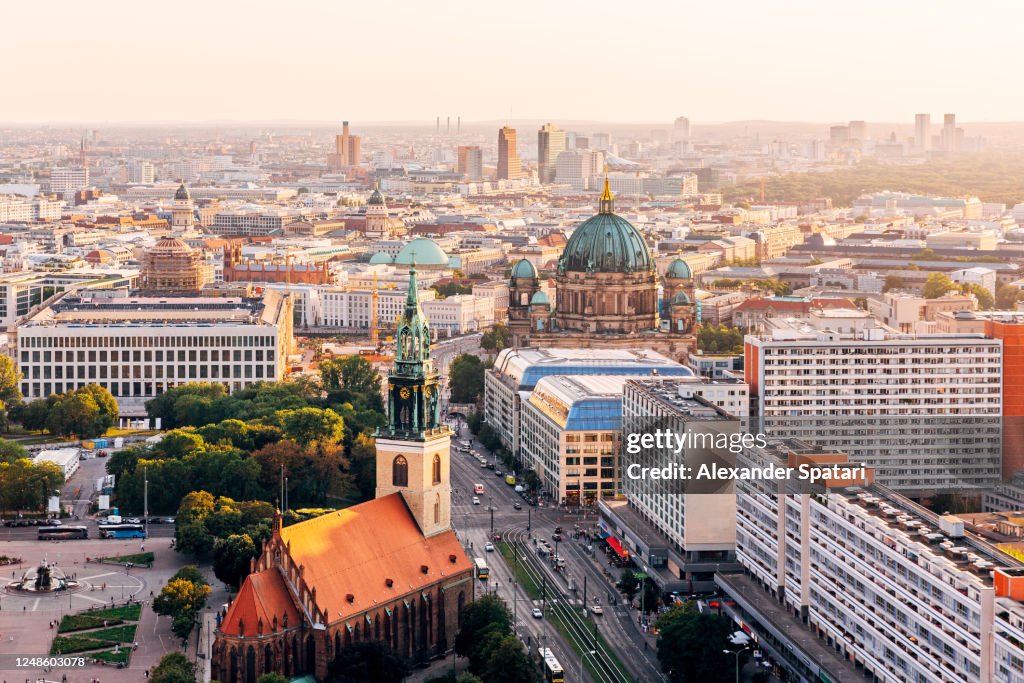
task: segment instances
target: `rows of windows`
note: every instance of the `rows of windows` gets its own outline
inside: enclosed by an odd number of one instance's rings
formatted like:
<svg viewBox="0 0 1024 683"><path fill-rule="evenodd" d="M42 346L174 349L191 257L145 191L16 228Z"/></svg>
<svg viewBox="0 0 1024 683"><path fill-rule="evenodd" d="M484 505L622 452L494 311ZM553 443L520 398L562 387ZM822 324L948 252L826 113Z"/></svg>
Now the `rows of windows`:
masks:
<svg viewBox="0 0 1024 683"><path fill-rule="evenodd" d="M118 379L123 378L170 379L222 379L235 378L258 379L275 379L275 366L260 364L234 364L200 365L191 364L187 365L98 365L73 365L69 366L35 365L20 368L25 379Z"/></svg>
<svg viewBox="0 0 1024 683"><path fill-rule="evenodd" d="M87 381L47 382L22 382L21 389L24 396L28 399L42 398L54 394L58 394L79 389L89 384L97 384L108 390L115 398L138 397L146 398L158 396L168 389L173 387L179 382L171 381L140 381L125 382ZM261 380L257 377L236 381L224 381L220 382L230 391L236 391L250 383Z"/></svg>
<svg viewBox="0 0 1024 683"><path fill-rule="evenodd" d="M21 348L90 348L113 347L183 347L187 348L206 347L276 347L276 337L269 335L219 335L173 336L154 335L138 336L64 336L56 337L23 335L19 341Z"/></svg>
<svg viewBox="0 0 1024 683"><path fill-rule="evenodd" d="M91 363L166 362L216 362L220 361L273 362L276 357L275 349L196 349L128 351L104 350L52 351L35 351L21 350L19 359L22 366L26 366L30 363L83 363L87 362Z"/></svg>

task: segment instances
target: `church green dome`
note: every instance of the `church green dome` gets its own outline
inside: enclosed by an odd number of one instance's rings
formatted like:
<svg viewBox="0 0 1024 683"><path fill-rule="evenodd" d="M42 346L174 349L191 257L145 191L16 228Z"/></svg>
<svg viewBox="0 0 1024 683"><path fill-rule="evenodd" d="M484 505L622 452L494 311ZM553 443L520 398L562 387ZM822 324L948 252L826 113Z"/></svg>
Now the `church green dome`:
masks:
<svg viewBox="0 0 1024 683"><path fill-rule="evenodd" d="M449 258L445 253L434 241L427 238L418 238L405 245L393 261L397 265L413 265L413 260L417 266L446 266L449 262Z"/></svg>
<svg viewBox="0 0 1024 683"><path fill-rule="evenodd" d="M550 300L548 296L542 291L536 291L533 295L530 301L530 305L550 305Z"/></svg>
<svg viewBox="0 0 1024 683"><path fill-rule="evenodd" d="M370 205L384 205L385 203L384 197L380 191L379 186L376 186L374 189L367 202Z"/></svg>
<svg viewBox="0 0 1024 683"><path fill-rule="evenodd" d="M538 275L535 267L530 261L524 258L518 261L512 268L511 273L512 280L521 278L528 279L537 278Z"/></svg>
<svg viewBox="0 0 1024 683"><path fill-rule="evenodd" d="M384 264L392 264L393 262L391 256L386 253L382 251L373 255L369 261L369 264L373 265Z"/></svg>
<svg viewBox="0 0 1024 683"><path fill-rule="evenodd" d="M587 272L626 273L652 271L653 263L650 252L640 233L628 221L613 213L603 212L588 219L575 230L568 241L559 262L559 272Z"/></svg>
<svg viewBox="0 0 1024 683"><path fill-rule="evenodd" d="M666 273L666 278L692 279L692 271L686 262L677 258L670 265Z"/></svg>
<svg viewBox="0 0 1024 683"><path fill-rule="evenodd" d="M182 182L174 195L174 199L180 201L187 201L191 199L189 191L185 186L184 182Z"/></svg>

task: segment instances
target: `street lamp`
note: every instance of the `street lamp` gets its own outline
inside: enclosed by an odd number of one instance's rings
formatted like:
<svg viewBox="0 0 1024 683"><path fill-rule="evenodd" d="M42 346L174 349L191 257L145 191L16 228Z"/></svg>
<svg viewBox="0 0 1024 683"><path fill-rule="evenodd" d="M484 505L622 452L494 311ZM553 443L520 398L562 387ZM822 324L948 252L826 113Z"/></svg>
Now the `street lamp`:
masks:
<svg viewBox="0 0 1024 683"><path fill-rule="evenodd" d="M745 647L738 650L734 651L726 649L722 649L723 653L729 654L733 654L735 657L736 683L740 683L740 679L739 658L740 653L744 652L750 649L749 647Z"/></svg>

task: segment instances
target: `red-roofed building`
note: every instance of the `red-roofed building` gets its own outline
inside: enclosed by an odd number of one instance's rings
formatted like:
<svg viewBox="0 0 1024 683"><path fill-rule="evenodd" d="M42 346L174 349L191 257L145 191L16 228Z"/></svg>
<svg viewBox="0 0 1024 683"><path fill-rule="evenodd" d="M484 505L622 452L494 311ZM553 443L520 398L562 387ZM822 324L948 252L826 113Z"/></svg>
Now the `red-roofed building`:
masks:
<svg viewBox="0 0 1024 683"><path fill-rule="evenodd" d="M805 299L783 298L762 298L758 297L749 299L739 304L733 311L733 325L743 329L752 329L762 324L768 319L780 317L804 320L809 318L812 310L847 309L857 309L855 303L848 299L842 298L825 298Z"/></svg>
<svg viewBox="0 0 1024 683"><path fill-rule="evenodd" d="M282 529L278 516L271 539L266 543L218 628L212 655L212 678L223 683L250 683L269 671L293 677L310 674L322 681L341 650L361 642L378 642L406 661L426 661L453 648L461 609L474 598L474 567L451 528L450 430L440 421L437 376L429 356L429 331L418 300L416 278L412 270L406 306L396 328L396 361L388 382L389 424L377 433L377 497L370 501Z"/></svg>

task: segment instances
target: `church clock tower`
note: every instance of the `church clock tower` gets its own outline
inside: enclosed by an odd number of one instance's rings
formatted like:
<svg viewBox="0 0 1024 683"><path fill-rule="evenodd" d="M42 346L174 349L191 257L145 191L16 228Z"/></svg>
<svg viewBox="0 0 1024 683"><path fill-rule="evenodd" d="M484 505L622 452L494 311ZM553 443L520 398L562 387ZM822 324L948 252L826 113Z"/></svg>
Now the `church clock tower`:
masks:
<svg viewBox="0 0 1024 683"><path fill-rule="evenodd" d="M397 323L395 363L388 377L388 424L378 430L376 437L376 498L400 492L424 535L429 536L451 529L450 445L452 432L440 420L437 374L430 358L430 336L428 323L420 307L414 264L410 271L407 298L404 310Z"/></svg>

